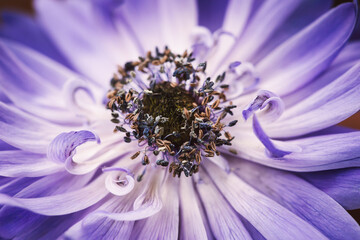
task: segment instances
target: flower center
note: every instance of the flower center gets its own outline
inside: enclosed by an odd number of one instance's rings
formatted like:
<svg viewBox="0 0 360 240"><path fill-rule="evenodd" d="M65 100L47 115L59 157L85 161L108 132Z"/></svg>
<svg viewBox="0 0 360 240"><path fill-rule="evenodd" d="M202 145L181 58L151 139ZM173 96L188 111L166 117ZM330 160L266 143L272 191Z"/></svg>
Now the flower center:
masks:
<svg viewBox="0 0 360 240"><path fill-rule="evenodd" d="M194 117L187 119L183 112L186 109L192 109L196 104L195 98L187 91L185 89L168 82L163 82L154 86L151 94L146 94L143 99L143 112L152 119L161 118L165 120L158 122L155 129L160 138L165 138L173 144L175 150L179 150L181 146L184 142L188 141L190 133L190 129L189 127Z"/></svg>
<svg viewBox="0 0 360 240"><path fill-rule="evenodd" d="M141 154L143 166L167 167L174 176L180 176L183 171L186 176L191 176L199 170L199 166L203 158L209 158L220 154L217 148L223 145L230 145L233 138L230 133L225 131L225 127L236 125L236 120L227 124L221 123L228 114L232 115L232 109L236 107L226 101L225 91L229 86L220 84L225 77L225 73L219 76L215 82L205 75L206 63L200 63L195 69L192 64L195 59L185 51L183 55L176 55L166 48L162 54L157 48L154 57L149 51L146 57L139 57L139 61L126 63L124 67L119 67L118 72L111 81L112 90L106 95L109 99L107 106L112 112L112 120L116 125L114 132L124 132L124 142L138 141L140 148L136 150L131 158L136 160ZM139 182L142 178L143 174L137 177ZM217 85L220 91L214 90Z"/></svg>

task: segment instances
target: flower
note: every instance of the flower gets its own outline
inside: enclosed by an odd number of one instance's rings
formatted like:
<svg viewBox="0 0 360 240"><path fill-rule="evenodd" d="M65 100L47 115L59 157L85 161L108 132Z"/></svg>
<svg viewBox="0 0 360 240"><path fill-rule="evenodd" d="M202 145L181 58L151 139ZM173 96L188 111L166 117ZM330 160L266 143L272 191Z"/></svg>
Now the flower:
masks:
<svg viewBox="0 0 360 240"><path fill-rule="evenodd" d="M118 1L114 0L70 1L35 0L37 14L35 19L19 14L3 13L4 23L0 32L0 150L0 237L6 239L55 239L60 237L75 239L285 239L360 239L360 228L345 210L360 208L359 149L360 132L335 125L358 111L360 87L359 42L348 42L356 21L357 12L356 3L344 3L330 10L330 1L299 0L285 1L216 1L206 4L192 0L176 1Z"/></svg>

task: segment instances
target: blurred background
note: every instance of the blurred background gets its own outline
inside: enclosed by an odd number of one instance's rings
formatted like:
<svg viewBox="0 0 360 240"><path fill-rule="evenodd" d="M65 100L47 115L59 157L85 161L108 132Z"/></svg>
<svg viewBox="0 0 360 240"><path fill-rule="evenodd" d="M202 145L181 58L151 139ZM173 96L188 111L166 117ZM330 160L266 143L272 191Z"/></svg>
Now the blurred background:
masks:
<svg viewBox="0 0 360 240"><path fill-rule="evenodd" d="M32 0L0 0L0 11L5 9L10 10L25 12L29 14L34 15L35 13L32 4ZM357 129L360 129L360 112L358 112L358 113L349 118L338 125L340 125L345 126ZM360 209L358 210L349 211L349 212L356 220L360 225ZM334 2L334 6L335 6L344 2L350 2L352 1L339 0L335 0ZM359 30L356 34L357 39L360 39L360 32ZM0 19L0 23L1 25L1 21Z"/></svg>

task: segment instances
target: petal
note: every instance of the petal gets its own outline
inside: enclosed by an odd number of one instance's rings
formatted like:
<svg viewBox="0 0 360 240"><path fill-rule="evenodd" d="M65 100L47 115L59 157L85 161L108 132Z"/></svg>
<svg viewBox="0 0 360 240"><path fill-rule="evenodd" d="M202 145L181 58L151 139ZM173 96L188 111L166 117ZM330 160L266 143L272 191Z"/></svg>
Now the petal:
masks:
<svg viewBox="0 0 360 240"><path fill-rule="evenodd" d="M92 175L80 177L69 176L66 172L62 172L44 177L28 186L14 196L18 198L34 198L47 196L69 192L82 188L90 179ZM0 217L0 222L3 222L0 228L1 237L10 238L22 234L26 235L28 232L33 231L38 234L42 231L35 231L43 224L50 224L54 219L39 215L20 208L6 206L1 210Z"/></svg>
<svg viewBox="0 0 360 240"><path fill-rule="evenodd" d="M128 211L120 212L109 212L101 208L97 211L95 211L88 216L84 220L84 224L91 222L95 219L106 217L118 221L133 221L150 217L157 214L162 208L163 204L159 195L161 177L163 177L163 174L158 174L150 176L150 180L144 188L139 196L137 196L133 203L133 209ZM135 195L135 190L131 192Z"/></svg>
<svg viewBox="0 0 360 240"><path fill-rule="evenodd" d="M181 222L180 224L181 228L180 235L180 239L208 239L204 222L202 215L200 211L200 206L194 190L193 184L191 179L187 178L182 178L180 181L180 199L181 209L180 216Z"/></svg>
<svg viewBox="0 0 360 240"><path fill-rule="evenodd" d="M201 180L197 182L196 187L200 195L201 202L202 202L205 209L208 220L212 231L216 239L252 239L237 214L225 200L220 192L218 192L207 175L201 173Z"/></svg>
<svg viewBox="0 0 360 240"><path fill-rule="evenodd" d="M13 177L34 177L43 176L57 172L63 170L63 167L53 162L46 159L45 155L27 152L19 150L11 150L9 151L0 151L0 166L1 164L0 172L0 176Z"/></svg>
<svg viewBox="0 0 360 240"><path fill-rule="evenodd" d="M271 0L269 1L264 1L246 26L246 29L239 39L230 53L229 59L230 61L239 60L243 60L249 61L252 54L265 43L268 38L277 30L300 5L302 1L297 0L283 1Z"/></svg>
<svg viewBox="0 0 360 240"><path fill-rule="evenodd" d="M331 10L321 17L316 21L288 40L276 49L258 64L258 70L263 81L261 87L268 90L276 92L279 96L287 94L295 90L304 85L321 72L327 67L347 41L353 29L355 21L355 12L353 3L345 3Z"/></svg>
<svg viewBox="0 0 360 240"><path fill-rule="evenodd" d="M69 114L64 107L66 107L59 90L68 78L73 78L75 75L56 62L32 50L9 41L0 40L0 72L3 76L0 79L0 89L15 105L23 110L42 117L46 119L50 119L56 122L69 122L76 123L74 116Z"/></svg>
<svg viewBox="0 0 360 240"><path fill-rule="evenodd" d="M46 132L35 132L24 129L21 129L12 125L7 124L0 121L0 139L9 144L17 148L27 151L35 153L42 153L42 154L46 153L46 149L51 140Z"/></svg>
<svg viewBox="0 0 360 240"><path fill-rule="evenodd" d="M121 239L129 239L134 225L134 221L119 221L108 218L99 217L97 218L92 218L92 220L81 221L77 224L71 227L71 229L64 234L72 239L115 239L121 235ZM98 207L103 211L114 213L130 211L131 204L124 204L124 202L131 202L133 199L127 198L111 197L113 198L108 199L102 206Z"/></svg>
<svg viewBox="0 0 360 240"><path fill-rule="evenodd" d="M56 195L36 198L12 198L4 194L0 194L0 204L4 204L21 208L26 209L35 213L50 216L62 215L71 213L79 211L91 206L95 204L106 196L108 192L104 186L104 178L98 178L87 186L79 190ZM85 199L84 196L88 196Z"/></svg>
<svg viewBox="0 0 360 240"><path fill-rule="evenodd" d="M257 94L253 101L242 111L242 115L246 121L251 115L253 115L255 111L265 109L258 116L262 118L261 119L269 121L273 121L279 118L282 114L284 110L284 104L281 98L280 98L275 94L269 91L264 90L260 90Z"/></svg>
<svg viewBox="0 0 360 240"><path fill-rule="evenodd" d="M40 52L45 55L69 67L69 65L64 57L49 38L42 28L39 25L36 20L29 16L25 16L24 14L20 14L13 12L1 12L1 18L3 23L0 29L0 36L5 38L10 39L23 44L35 50Z"/></svg>
<svg viewBox="0 0 360 240"><path fill-rule="evenodd" d="M290 16L276 29L272 33L264 43L266 43L261 46L257 46L258 50L254 55L253 53L252 62L258 62L278 46L298 32L311 23L331 8L332 4L332 0L303 0L300 4Z"/></svg>
<svg viewBox="0 0 360 240"><path fill-rule="evenodd" d="M283 99L287 107L290 107L308 97L340 77L358 63L360 59L360 54L357 50L360 46L360 42L351 42L343 49L331 65L325 72L302 88L288 95L283 97Z"/></svg>
<svg viewBox="0 0 360 240"><path fill-rule="evenodd" d="M267 239L296 239L310 239L325 239L327 238L311 225L294 214L271 199L267 197L243 181L234 174L233 173L227 174L216 167L212 164L206 164L206 168L214 183L236 211L246 219Z"/></svg>
<svg viewBox="0 0 360 240"><path fill-rule="evenodd" d="M26 177L22 178L9 178L10 181L7 183L1 184L1 180L0 183L0 192L7 195L12 196L13 196L36 181L40 179L39 177Z"/></svg>
<svg viewBox="0 0 360 240"><path fill-rule="evenodd" d="M329 127L338 123L356 113L360 108L360 103L355 100L360 98L360 63L357 64L340 77L326 86L284 112L280 119L267 127L268 133L271 137L292 137L302 135Z"/></svg>
<svg viewBox="0 0 360 240"><path fill-rule="evenodd" d="M37 0L34 2L37 13L38 20L50 36L51 40L55 42L57 46L66 57L75 69L96 82L105 87L103 79L110 79L113 73L116 69L116 64L120 63L122 55L120 50L122 46L127 46L128 49L132 49L132 45L122 45L122 40L118 38L117 33L113 25L106 16L102 15L98 8L86 1L68 1L62 2L42 0ZM64 19L64 21L58 21L58 19ZM128 50L124 47L124 51Z"/></svg>
<svg viewBox="0 0 360 240"><path fill-rule="evenodd" d="M251 135L243 135L239 134L237 141L233 141L233 145L237 152L237 157L239 157L260 163L267 166L294 171L302 172L307 171L318 171L332 169L351 167L360 167L360 153L359 151L360 131L356 132L333 134L328 134L288 141L273 141L275 145L281 144L285 147L289 147L293 148L292 153L280 158L276 159L269 157L261 143Z"/></svg>
<svg viewBox="0 0 360 240"><path fill-rule="evenodd" d="M353 168L349 169L344 169L327 171L310 173L303 173L300 175L312 184L323 191L342 205L345 209L350 210L356 209L360 208L360 168Z"/></svg>
<svg viewBox="0 0 360 240"><path fill-rule="evenodd" d="M86 143L88 141L95 141L96 139L99 144L99 139L95 135L95 134L89 131L83 130L81 131L74 131L66 133L62 133L55 137L50 144L48 148L48 152L47 154L48 158L56 162L63 163L70 157L74 155L75 148L82 144Z"/></svg>
<svg viewBox="0 0 360 240"><path fill-rule="evenodd" d="M281 158L291 153L292 152L282 150L275 146L274 144L266 134L263 130L255 114L253 117L253 129L256 136L266 148L270 153L272 157L277 158Z"/></svg>
<svg viewBox="0 0 360 240"><path fill-rule="evenodd" d="M174 0L164 1L149 0L149 1L134 0L130 1L126 1L119 9L119 20L124 21L129 25L145 51L151 50L158 46L162 49L166 44L174 51L182 52L191 46L190 39L191 32L195 26L197 20L196 1L192 0L187 0L179 2Z"/></svg>
<svg viewBox="0 0 360 240"><path fill-rule="evenodd" d="M343 233L346 232L348 238L357 240L360 236L360 228L353 218L337 203L331 198L307 182L291 173L281 171L261 166L245 161L234 161L235 172L239 176L253 187L267 196L280 204L320 230L326 236L330 239L343 239Z"/></svg>
<svg viewBox="0 0 360 240"><path fill-rule="evenodd" d="M163 207L161 211L155 215L140 221L136 222L131 236L135 239L177 239L179 234L179 203L178 182L174 182L177 180L169 176L164 184L161 188L162 192L161 195L163 202Z"/></svg>
<svg viewBox="0 0 360 240"><path fill-rule="evenodd" d="M214 31L220 28L224 18L228 14L225 14L225 11L229 1L227 0L197 0L199 15L199 25L206 26L209 30Z"/></svg>

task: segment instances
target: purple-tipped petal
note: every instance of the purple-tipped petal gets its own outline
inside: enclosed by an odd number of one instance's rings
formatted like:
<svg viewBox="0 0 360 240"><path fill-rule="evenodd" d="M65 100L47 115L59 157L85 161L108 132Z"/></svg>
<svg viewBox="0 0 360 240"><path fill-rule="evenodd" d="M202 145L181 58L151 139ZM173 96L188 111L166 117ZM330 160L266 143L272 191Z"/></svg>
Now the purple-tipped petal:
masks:
<svg viewBox="0 0 360 240"><path fill-rule="evenodd" d="M356 113L360 108L360 102L356 100L360 98L360 63L358 63L340 77L302 101L285 111L280 119L267 127L269 129L268 134L272 137L292 137L302 135L329 127L338 123Z"/></svg>
<svg viewBox="0 0 360 240"><path fill-rule="evenodd" d="M177 0L161 1L151 0L147 1L135 0L127 1L119 8L119 13L118 20L124 24L125 22L131 28L131 32L135 34L136 37L145 51L153 49L157 46L161 49L167 45L174 51L182 52L183 51L191 46L190 38L191 31L195 28L197 19L196 2L195 0L176 1Z"/></svg>
<svg viewBox="0 0 360 240"><path fill-rule="evenodd" d="M95 204L106 196L108 192L104 186L104 178L98 178L87 186L79 190L51 196L35 198L12 198L4 194L0 194L0 204L2 204L21 208L40 214L50 216L63 215L79 211L91 206ZM85 199L84 196L88 196Z"/></svg>
<svg viewBox="0 0 360 240"><path fill-rule="evenodd" d="M134 221L122 221L114 220L110 218L99 216L90 220L82 221L71 227L64 235L72 239L117 239L120 235L122 239L128 239L130 238L134 223ZM131 210L131 204L132 199L128 198L112 197L99 207L102 211L114 213L115 214L121 212L127 212Z"/></svg>
<svg viewBox="0 0 360 240"><path fill-rule="evenodd" d="M225 14L225 10L228 4L229 0L198 0L197 2L199 14L199 25L204 26L213 32L221 27L222 21L223 23L224 17L228 14Z"/></svg>
<svg viewBox="0 0 360 240"><path fill-rule="evenodd" d="M34 198L59 194L76 190L82 188L90 179L92 175L81 177L76 177L70 176L65 172L45 176L23 189L14 196L18 198ZM35 233L40 234L41 231L37 231L41 225L51 222L53 218L50 218L36 214L20 208L6 206L1 210L0 219L1 224L0 229L0 236L6 238L12 238L21 234L25 236L31 231ZM50 235L54 232L50 230ZM57 184L61 181L61 185ZM59 217L63 219L65 217ZM80 217L81 213L79 213Z"/></svg>
<svg viewBox="0 0 360 240"><path fill-rule="evenodd" d="M265 195L274 200L306 221L318 229L326 236L330 239L343 239L345 231L349 239L356 239L360 238L360 228L353 218L337 203L331 198L307 182L291 173L281 171L265 167L245 161L234 161L235 172L239 176L253 187ZM327 184L332 185L329 181Z"/></svg>
<svg viewBox="0 0 360 240"><path fill-rule="evenodd" d="M47 147L51 140L46 132L37 132L31 131L24 129L19 128L12 125L0 122L0 139L9 144L19 149L26 151L37 153L45 154Z"/></svg>
<svg viewBox="0 0 360 240"><path fill-rule="evenodd" d="M255 114L253 117L253 130L256 136L266 148L270 153L271 157L277 158L281 158L291 153L292 152L282 150L275 146L274 144L264 131L261 126Z"/></svg>
<svg viewBox="0 0 360 240"><path fill-rule="evenodd" d="M71 122L72 124L76 123L76 117L65 109L65 105L59 90L68 78L73 78L74 74L56 62L32 50L20 45L7 40L0 40L0 72L2 76L0 79L0 91L19 108L36 115L56 122L67 123ZM9 78L13 81L8 81Z"/></svg>
<svg viewBox="0 0 360 240"><path fill-rule="evenodd" d="M291 107L304 99L305 99L317 91L323 88L343 75L360 61L360 52L356 50L360 48L360 42L351 42L343 49L331 65L325 72L305 86L290 94L282 98L286 104L287 108Z"/></svg>
<svg viewBox="0 0 360 240"><path fill-rule="evenodd" d="M187 178L182 178L180 181L180 202L181 206L180 213L180 217L181 221L180 226L181 230L180 231L180 239L186 240L197 239L208 239L205 226L204 220L201 213L200 208L200 203L196 195L193 184L192 180Z"/></svg>
<svg viewBox="0 0 360 240"><path fill-rule="evenodd" d="M54 44L49 38L44 30L39 25L35 19L29 16L24 15L13 12L2 12L1 15L2 25L0 29L0 36L4 38L10 39L23 44L33 49L38 51L56 61L69 67L69 65L67 61Z"/></svg>
<svg viewBox="0 0 360 240"><path fill-rule="evenodd" d="M307 180L312 184L323 191L342 205L345 209L350 210L356 209L360 208L360 168L352 168L350 169L344 169L327 171L310 173L303 173L300 175Z"/></svg>
<svg viewBox="0 0 360 240"><path fill-rule="evenodd" d="M302 172L309 171L318 171L332 169L351 167L360 167L360 151L359 147L360 135L360 131L356 132L333 134L329 134L288 141L272 141L276 144L281 144L285 147L293 147L294 149L291 154L289 154L280 159L275 159L265 154L264 148L261 142L252 136L246 136L246 141L233 141L233 145L237 152L237 156L241 158L250 160L267 166L294 171Z"/></svg>
<svg viewBox="0 0 360 240"><path fill-rule="evenodd" d="M128 35L123 35L120 38L113 24L108 17L104 16L93 4L87 1L70 1L62 2L42 0L36 0L34 2L37 13L38 20L47 32L52 40L62 52L75 69L96 82L105 87L103 79L110 78L116 69L116 64L122 63L126 51L137 55L137 50L131 51L135 46L128 41L124 46L122 38L126 39ZM129 58L132 57L128 55L125 57ZM63 22L58 20L63 18ZM123 52L120 51L122 46Z"/></svg>
<svg viewBox="0 0 360 240"><path fill-rule="evenodd" d="M135 225L131 236L135 239L177 239L179 235L179 202L178 183L175 183L176 179L168 178L167 180L161 188L161 195L163 202L163 206L162 210L158 213L154 215L143 220L138 221Z"/></svg>
<svg viewBox="0 0 360 240"><path fill-rule="evenodd" d="M263 1L262 5L258 9L253 16L247 25L245 30L235 45L230 54L226 60L232 61L238 59L249 61L251 57L268 39L278 28L284 24L284 23L293 12L300 6L302 1L298 0L282 1L272 0L267 1Z"/></svg>
<svg viewBox="0 0 360 240"><path fill-rule="evenodd" d="M282 114L284 110L284 104L280 98L275 94L269 91L264 90L260 90L255 98L242 112L243 117L246 121L250 116L252 116L256 111L265 109L258 115L261 119L269 121L273 121L279 118Z"/></svg>
<svg viewBox="0 0 360 240"><path fill-rule="evenodd" d="M93 141L97 140L99 141L95 134L89 131L83 130L81 131L74 131L66 133L60 133L57 137L53 139L48 148L47 154L48 158L56 162L65 163L67 159L73 157L76 147L89 141Z"/></svg>
<svg viewBox="0 0 360 240"><path fill-rule="evenodd" d="M258 70L263 81L261 87L275 92L281 96L289 93L304 85L328 67L330 63L347 41L353 29L355 22L355 11L353 3L345 3L331 10L325 14L316 21L294 36L276 49L258 64Z"/></svg>
<svg viewBox="0 0 360 240"><path fill-rule="evenodd" d="M234 209L246 219L267 239L291 239L295 236L299 239L328 239L322 234L316 228L276 202L261 193L242 180L233 173L228 174L218 169L215 165L206 163L206 168L214 183Z"/></svg>
<svg viewBox="0 0 360 240"><path fill-rule="evenodd" d="M0 176L13 177L35 177L48 175L59 171L63 170L63 167L47 159L45 155L21 151L22 150L14 150L10 151L0 151L0 166L1 164L0 172Z"/></svg>
<svg viewBox="0 0 360 240"><path fill-rule="evenodd" d="M331 8L332 2L331 0L303 0L294 12L278 27L261 47L257 45L258 51L253 55L252 60L253 62L257 62L264 58L268 54L278 46L301 30L305 27L310 24L323 14Z"/></svg>
<svg viewBox="0 0 360 240"><path fill-rule="evenodd" d="M218 239L251 239L251 238L247 230L244 226L236 212L216 189L207 175L201 174L201 180L195 185L200 195L202 203L205 209L210 226L215 238Z"/></svg>
<svg viewBox="0 0 360 240"><path fill-rule="evenodd" d="M5 183L5 181L2 185L1 178L3 177L0 177L0 192L7 195L12 196L13 196L25 188L41 178L42 177L31 177L17 178L13 178L9 177L9 182Z"/></svg>

